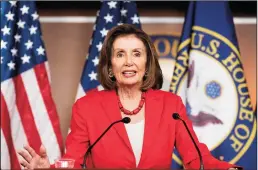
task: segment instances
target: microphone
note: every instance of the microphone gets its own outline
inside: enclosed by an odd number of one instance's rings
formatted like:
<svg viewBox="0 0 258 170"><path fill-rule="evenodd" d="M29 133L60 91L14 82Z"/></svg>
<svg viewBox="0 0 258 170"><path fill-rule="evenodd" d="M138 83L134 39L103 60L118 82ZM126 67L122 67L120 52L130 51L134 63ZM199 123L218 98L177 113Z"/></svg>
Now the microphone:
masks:
<svg viewBox="0 0 258 170"><path fill-rule="evenodd" d="M81 165L82 168L85 169L86 169L86 160L88 156L92 149L95 145L107 132L113 125L117 123L122 122L126 124L130 123L131 121L132 120L128 117L124 117L123 119L116 121L110 124L108 128L102 133L92 145L90 145L86 152L84 156L83 163Z"/></svg>
<svg viewBox="0 0 258 170"><path fill-rule="evenodd" d="M200 170L204 170L204 167L202 157L199 149L192 136L184 120L179 117L181 116L177 113L173 113L172 115L173 119L177 120L181 120L182 121L184 125L187 130L188 133L191 138L192 142L193 142L196 149L198 153L200 160Z"/></svg>

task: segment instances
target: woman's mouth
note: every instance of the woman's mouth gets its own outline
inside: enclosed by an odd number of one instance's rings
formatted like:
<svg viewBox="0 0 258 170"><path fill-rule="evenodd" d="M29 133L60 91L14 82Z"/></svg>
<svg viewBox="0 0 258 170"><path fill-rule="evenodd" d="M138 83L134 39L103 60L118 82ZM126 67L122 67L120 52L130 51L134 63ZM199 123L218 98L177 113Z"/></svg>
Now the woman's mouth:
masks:
<svg viewBox="0 0 258 170"><path fill-rule="evenodd" d="M136 75L136 71L123 71L122 74L127 78L128 78L132 77Z"/></svg>

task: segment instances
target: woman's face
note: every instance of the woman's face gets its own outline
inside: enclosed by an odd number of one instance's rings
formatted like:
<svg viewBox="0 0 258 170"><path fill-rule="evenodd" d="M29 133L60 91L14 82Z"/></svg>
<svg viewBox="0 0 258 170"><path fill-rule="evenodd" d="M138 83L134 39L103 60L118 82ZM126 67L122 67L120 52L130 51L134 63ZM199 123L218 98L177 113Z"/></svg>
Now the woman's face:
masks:
<svg viewBox="0 0 258 170"><path fill-rule="evenodd" d="M118 87L125 86L130 86L139 85L139 87L142 83L144 74L145 74L145 70L147 59L146 49L143 42L134 35L126 35L128 36L123 36L116 38L113 44L112 54L111 61L112 67L112 71L116 79L116 80Z"/></svg>

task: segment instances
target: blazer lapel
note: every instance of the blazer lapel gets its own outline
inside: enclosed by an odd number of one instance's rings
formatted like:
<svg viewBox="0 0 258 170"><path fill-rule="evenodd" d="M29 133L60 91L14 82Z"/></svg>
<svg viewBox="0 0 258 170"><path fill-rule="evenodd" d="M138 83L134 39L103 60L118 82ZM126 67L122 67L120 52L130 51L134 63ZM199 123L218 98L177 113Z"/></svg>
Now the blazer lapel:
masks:
<svg viewBox="0 0 258 170"><path fill-rule="evenodd" d="M101 103L102 107L110 121L110 124L114 122L114 121L121 120L122 118L119 108L117 100L117 98L115 90L111 90L113 91L106 91L106 93L104 97L102 102ZM127 147L131 150L132 150L129 140L124 124L121 122L116 124L111 128L114 128Z"/></svg>
<svg viewBox="0 0 258 170"><path fill-rule="evenodd" d="M140 167L141 166L143 162L148 156L152 151L151 150L152 143L155 141L155 137L157 137L158 129L159 131L160 121L162 116L163 108L163 95L160 96L159 94L157 97L157 93L154 91L156 90L149 89L146 94L145 111L145 123L144 136L142 152L141 158L138 167Z"/></svg>

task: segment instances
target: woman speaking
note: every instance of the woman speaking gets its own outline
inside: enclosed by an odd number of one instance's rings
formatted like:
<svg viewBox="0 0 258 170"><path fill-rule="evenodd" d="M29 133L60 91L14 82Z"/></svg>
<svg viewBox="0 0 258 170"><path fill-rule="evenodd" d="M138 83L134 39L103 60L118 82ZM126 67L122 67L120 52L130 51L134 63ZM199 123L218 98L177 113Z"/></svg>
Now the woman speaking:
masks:
<svg viewBox="0 0 258 170"><path fill-rule="evenodd" d="M67 137L66 144L66 153L62 158L70 158L75 160L74 168L81 168L84 155L87 149L103 132L111 123L120 120L125 117L129 117L132 121L127 124L119 123L115 124L99 141L92 150L86 165L89 168L139 168L143 169L154 168L170 168L174 146L178 150L183 162L184 168L198 169L200 166L200 159L193 142L186 129L182 121L173 119L172 114L177 112L179 117L185 121L202 156L204 169L230 169L237 166L216 159L211 155L206 145L199 143L194 131L191 123L187 116L185 107L180 97L170 92L160 91L163 81L162 72L158 62L158 56L149 36L141 30L136 28L132 25L125 24L113 28L109 32L103 44L100 57L98 75L99 81L105 90L101 91L94 90L87 93L87 95L77 100L73 107L71 125L71 131ZM24 158L20 162L23 166L29 169L40 168L47 168L51 167L43 145L40 149L40 153L36 153L31 147L27 146L25 148L28 152L23 150L18 153Z"/></svg>

